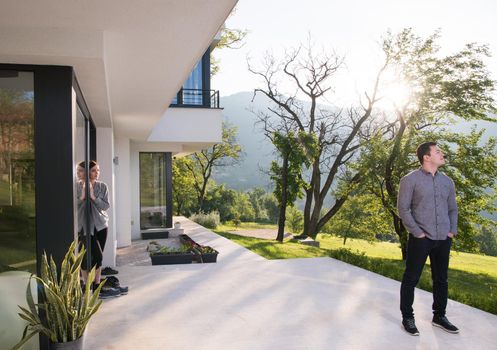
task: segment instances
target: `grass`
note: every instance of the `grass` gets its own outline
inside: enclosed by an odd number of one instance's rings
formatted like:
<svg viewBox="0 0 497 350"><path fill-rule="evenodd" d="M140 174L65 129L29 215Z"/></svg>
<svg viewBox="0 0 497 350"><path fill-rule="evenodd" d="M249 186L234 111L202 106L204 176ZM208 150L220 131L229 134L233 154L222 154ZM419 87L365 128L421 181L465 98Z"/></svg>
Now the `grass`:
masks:
<svg viewBox="0 0 497 350"><path fill-rule="evenodd" d="M254 222L241 222L239 226L237 227L230 221L227 222L222 224L217 227L216 230L223 231L234 231L238 230L257 229L277 229L277 225L273 224L266 224Z"/></svg>
<svg viewBox="0 0 497 350"><path fill-rule="evenodd" d="M400 281L404 270L404 263L401 259L399 244L385 242L371 243L358 239L349 239L344 247L342 238L326 234L320 234L317 238L321 244L320 248L306 246L287 240L282 243L275 241L242 236L226 232L234 229L229 225L221 225L215 232L239 244L268 259L287 259L294 258L331 257L366 269L396 280ZM497 315L497 257L457 252L452 251L449 270L449 298ZM428 266L423 272L418 287L431 292L431 272ZM246 227L254 229L261 227L254 223L248 223ZM272 228L265 224L263 228ZM243 229L241 224L239 229Z"/></svg>
<svg viewBox="0 0 497 350"><path fill-rule="evenodd" d="M317 238L322 248L327 249L331 249L348 248L365 252L368 257L401 260L401 253L399 244L386 242L380 242L370 243L364 240L358 239L348 239L346 245L342 245L343 241L342 238L327 234L320 234ZM450 262L450 268L479 274L480 273L487 274L497 278L497 257L459 252L451 251ZM429 264L429 260L426 262Z"/></svg>

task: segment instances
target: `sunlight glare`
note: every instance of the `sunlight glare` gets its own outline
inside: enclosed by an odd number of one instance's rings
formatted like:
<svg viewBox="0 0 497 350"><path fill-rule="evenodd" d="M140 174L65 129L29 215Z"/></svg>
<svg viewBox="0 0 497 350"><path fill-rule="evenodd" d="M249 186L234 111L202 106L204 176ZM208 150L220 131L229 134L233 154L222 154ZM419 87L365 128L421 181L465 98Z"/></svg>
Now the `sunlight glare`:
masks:
<svg viewBox="0 0 497 350"><path fill-rule="evenodd" d="M399 72L394 69L390 69L384 72L380 86L379 95L381 99L378 103L378 107L386 110L397 109L402 109L408 106L412 101L412 97L413 91L409 83L400 76Z"/></svg>

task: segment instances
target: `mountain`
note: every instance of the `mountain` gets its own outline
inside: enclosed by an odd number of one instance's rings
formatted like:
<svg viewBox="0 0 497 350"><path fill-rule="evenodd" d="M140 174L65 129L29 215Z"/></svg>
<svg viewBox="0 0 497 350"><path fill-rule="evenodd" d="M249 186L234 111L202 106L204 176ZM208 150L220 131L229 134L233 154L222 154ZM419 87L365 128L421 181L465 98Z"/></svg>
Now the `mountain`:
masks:
<svg viewBox="0 0 497 350"><path fill-rule="evenodd" d="M264 171L268 170L270 163L274 158L274 148L272 144L264 135L261 129L260 125L256 125L257 117L250 109L259 110L266 110L271 102L258 94L252 103L253 92L241 92L225 97L221 97L220 103L223 108L224 121L238 128L238 142L242 145L243 153L242 159L236 166L217 169L213 175L214 180L218 183L225 183L227 187L238 190L247 190L257 187L262 187L267 190L271 187L269 177Z"/></svg>

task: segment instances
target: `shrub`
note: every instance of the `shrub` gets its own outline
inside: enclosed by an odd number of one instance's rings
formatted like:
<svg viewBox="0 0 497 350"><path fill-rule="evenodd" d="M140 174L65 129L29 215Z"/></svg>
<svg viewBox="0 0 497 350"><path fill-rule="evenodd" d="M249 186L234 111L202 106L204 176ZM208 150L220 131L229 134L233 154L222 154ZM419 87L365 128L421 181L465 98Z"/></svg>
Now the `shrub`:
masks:
<svg viewBox="0 0 497 350"><path fill-rule="evenodd" d="M343 248L333 250L329 250L329 256L338 260L366 269L370 269L370 259L366 256L365 252L359 251L353 252L351 249Z"/></svg>
<svg viewBox="0 0 497 350"><path fill-rule="evenodd" d="M287 218L286 223L290 229L292 233L296 234L301 232L303 229L304 221L304 217L302 212L295 207L291 206L287 208L287 212L286 216Z"/></svg>
<svg viewBox="0 0 497 350"><path fill-rule="evenodd" d="M480 252L487 255L493 256L497 256L497 230L492 230L483 226L481 233L476 237L476 241L480 244Z"/></svg>
<svg viewBox="0 0 497 350"><path fill-rule="evenodd" d="M219 212L215 211L208 213L202 213L202 212L194 214L189 219L207 228L214 229L220 224L220 217Z"/></svg>

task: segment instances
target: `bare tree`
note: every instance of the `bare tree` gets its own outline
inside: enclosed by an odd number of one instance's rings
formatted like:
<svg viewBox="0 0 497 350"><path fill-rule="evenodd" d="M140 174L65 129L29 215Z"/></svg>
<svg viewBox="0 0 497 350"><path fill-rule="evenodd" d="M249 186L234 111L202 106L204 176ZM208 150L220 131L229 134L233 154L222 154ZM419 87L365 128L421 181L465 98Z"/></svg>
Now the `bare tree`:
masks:
<svg viewBox="0 0 497 350"><path fill-rule="evenodd" d="M369 129L375 127L375 123L369 122L372 117L375 104L379 99L378 90L381 75L389 64L389 58L385 57L384 63L377 73L371 93L365 93L364 101L361 106L338 110L324 106L330 104L329 97L333 92L331 83L336 73L343 66L344 58L334 53L321 52L316 54L310 39L308 44L287 51L282 59L278 60L271 54L266 54L260 68L256 69L249 64L249 71L261 78L263 86L254 90L254 94L261 94L274 103L268 110L258 112L259 120L264 123L266 129L289 129L299 133L305 133L317 139L315 145L305 151L311 168L302 175L305 182L304 234L315 238L320 229L336 214L347 198L351 189L362 178L359 172L351 173L347 166L370 134L374 133ZM294 89L294 93L282 93L279 88L282 80L290 82ZM334 191L334 204L324 212L324 199ZM339 179L342 184L340 190L336 191Z"/></svg>

